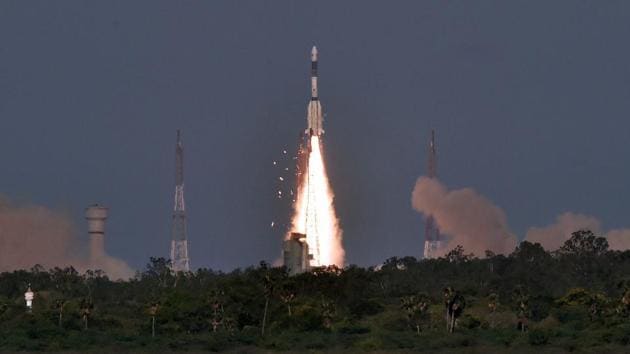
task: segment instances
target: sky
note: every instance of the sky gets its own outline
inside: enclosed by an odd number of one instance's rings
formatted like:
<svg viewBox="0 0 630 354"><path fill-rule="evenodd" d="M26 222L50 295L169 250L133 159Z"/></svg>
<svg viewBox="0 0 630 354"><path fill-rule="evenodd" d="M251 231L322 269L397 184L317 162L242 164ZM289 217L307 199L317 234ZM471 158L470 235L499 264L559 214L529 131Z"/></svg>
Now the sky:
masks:
<svg viewBox="0 0 630 354"><path fill-rule="evenodd" d="M628 139L630 132L630 3L622 1L342 1L225 1L0 2L0 120L3 134L0 143L0 195L17 202L41 205L63 212L75 221L79 239L87 239L83 208L97 202L110 207L106 242L107 252L140 269L151 256L168 256L173 202L175 130L183 130L189 247L192 266L224 270L277 260L285 228L269 225L286 223L290 217L276 197L278 170L272 163L295 151L298 133L305 128L309 93L310 48L319 47L320 96L325 114L325 153L349 264L375 265L392 256L422 255L423 217L411 208L411 195L416 179L425 172L427 143L432 128L437 132L439 179L451 188L471 187L505 210L512 232L522 238L529 227L551 224L561 212L572 211L597 216L607 228L630 227L630 173Z"/></svg>

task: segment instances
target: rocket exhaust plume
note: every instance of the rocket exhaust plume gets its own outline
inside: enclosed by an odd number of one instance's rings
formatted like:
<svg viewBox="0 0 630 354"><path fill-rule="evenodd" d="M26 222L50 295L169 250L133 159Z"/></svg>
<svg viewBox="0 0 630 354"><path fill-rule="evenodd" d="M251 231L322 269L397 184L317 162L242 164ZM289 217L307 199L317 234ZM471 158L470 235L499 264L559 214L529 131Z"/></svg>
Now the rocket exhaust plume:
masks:
<svg viewBox="0 0 630 354"><path fill-rule="evenodd" d="M326 266L330 265L343 266L345 254L342 244L342 232L340 228L334 207L334 195L326 171L321 139L324 132L322 128L323 116L318 94L317 84L318 74L317 70L318 52L314 46L311 53L311 100L308 105L307 120L308 124L305 141L298 154L297 183L297 196L294 203L294 213L291 224L291 228L286 236L287 240L292 233L305 234L309 251L312 256L310 266Z"/></svg>

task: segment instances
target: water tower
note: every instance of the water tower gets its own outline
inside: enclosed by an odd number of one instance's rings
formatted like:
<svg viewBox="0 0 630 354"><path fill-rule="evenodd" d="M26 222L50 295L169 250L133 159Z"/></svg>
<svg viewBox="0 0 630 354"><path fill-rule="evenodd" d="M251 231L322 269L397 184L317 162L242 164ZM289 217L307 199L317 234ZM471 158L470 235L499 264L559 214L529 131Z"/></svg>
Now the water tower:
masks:
<svg viewBox="0 0 630 354"><path fill-rule="evenodd" d="M26 304L27 310L29 313L32 312L33 301L34 297L34 293L31 289L31 287L29 283L27 291L25 292L24 297Z"/></svg>
<svg viewBox="0 0 630 354"><path fill-rule="evenodd" d="M104 246L105 224L108 214L108 208L95 204L86 208L85 217L88 223L88 231L90 238L90 257L93 262L102 259L105 254Z"/></svg>

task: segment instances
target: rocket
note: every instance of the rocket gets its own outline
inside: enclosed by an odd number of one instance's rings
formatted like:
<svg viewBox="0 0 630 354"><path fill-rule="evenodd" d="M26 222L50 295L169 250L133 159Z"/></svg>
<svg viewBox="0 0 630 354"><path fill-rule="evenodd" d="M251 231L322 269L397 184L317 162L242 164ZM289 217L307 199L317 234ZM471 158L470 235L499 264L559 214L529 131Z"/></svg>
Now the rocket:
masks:
<svg viewBox="0 0 630 354"><path fill-rule="evenodd" d="M318 95L318 88L317 84L318 78L318 49L313 45L311 52L311 97L307 111L307 121L308 125L305 133L311 136L319 136L324 133L323 126L323 115L321 106Z"/></svg>

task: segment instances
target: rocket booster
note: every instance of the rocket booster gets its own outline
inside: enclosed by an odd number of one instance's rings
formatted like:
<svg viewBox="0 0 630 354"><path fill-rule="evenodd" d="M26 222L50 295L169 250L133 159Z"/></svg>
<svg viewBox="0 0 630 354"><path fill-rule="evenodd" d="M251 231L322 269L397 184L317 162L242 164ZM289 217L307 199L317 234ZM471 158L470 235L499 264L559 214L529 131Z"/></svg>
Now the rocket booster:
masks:
<svg viewBox="0 0 630 354"><path fill-rule="evenodd" d="M319 136L324 133L323 126L323 115L321 106L318 95L318 50L314 45L311 52L311 97L307 111L307 121L308 125L306 133L312 136L314 135Z"/></svg>

